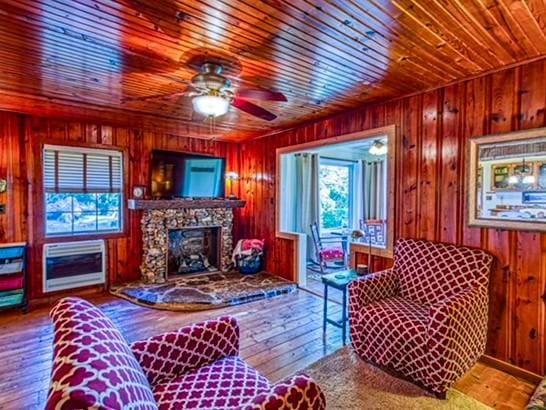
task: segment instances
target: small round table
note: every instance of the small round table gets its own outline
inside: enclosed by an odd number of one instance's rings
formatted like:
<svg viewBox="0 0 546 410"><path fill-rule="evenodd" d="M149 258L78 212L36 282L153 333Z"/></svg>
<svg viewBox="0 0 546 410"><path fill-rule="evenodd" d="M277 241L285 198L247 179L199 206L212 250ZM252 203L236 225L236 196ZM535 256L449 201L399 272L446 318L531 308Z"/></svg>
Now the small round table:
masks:
<svg viewBox="0 0 546 410"><path fill-rule="evenodd" d="M342 329L343 346L346 344L346 327L348 319L347 308L347 298L348 286L350 282L358 278L357 272L351 269L328 274L322 276L322 281L324 285L324 300L323 323L323 334L325 335L327 322L328 323ZM335 320L328 318L327 310L328 304L328 288L330 286L341 291L342 293L342 315L341 320Z"/></svg>

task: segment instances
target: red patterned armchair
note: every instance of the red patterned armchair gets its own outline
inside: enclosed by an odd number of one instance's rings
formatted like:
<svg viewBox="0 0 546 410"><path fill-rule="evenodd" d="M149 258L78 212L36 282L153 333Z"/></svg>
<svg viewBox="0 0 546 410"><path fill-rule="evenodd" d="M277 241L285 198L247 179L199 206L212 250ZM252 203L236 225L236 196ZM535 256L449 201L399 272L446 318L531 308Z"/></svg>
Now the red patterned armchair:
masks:
<svg viewBox="0 0 546 410"><path fill-rule="evenodd" d="M239 342L239 328L234 318L226 317L199 323L128 345L113 323L97 308L82 299L68 298L60 300L53 308L51 314L54 324L54 347L52 377L46 409L264 409L325 409L325 399L318 386L306 375L297 375L273 385L238 356Z"/></svg>
<svg viewBox="0 0 546 410"><path fill-rule="evenodd" d="M352 344L361 358L392 369L398 372L442 397L452 384L475 363L484 352L487 332L488 308L488 284L492 257L484 251L420 240L400 239L395 246L394 267L368 276L352 282L349 287L349 313Z"/></svg>

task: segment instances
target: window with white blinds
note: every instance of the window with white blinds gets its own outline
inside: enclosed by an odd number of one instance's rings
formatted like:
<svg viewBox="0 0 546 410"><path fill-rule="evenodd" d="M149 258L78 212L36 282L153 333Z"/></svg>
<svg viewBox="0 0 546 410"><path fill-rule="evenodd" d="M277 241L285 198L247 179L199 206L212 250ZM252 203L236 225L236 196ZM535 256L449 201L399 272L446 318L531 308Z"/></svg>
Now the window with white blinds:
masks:
<svg viewBox="0 0 546 410"><path fill-rule="evenodd" d="M44 151L44 185L46 192L60 193L65 192L78 192L82 193L101 192L121 192L122 186L122 153L117 151L82 149L76 149L71 147L45 146Z"/></svg>
<svg viewBox="0 0 546 410"><path fill-rule="evenodd" d="M116 232L121 230L121 211L123 184L123 159L121 151L46 145L43 150L43 177L46 211L46 232L47 236L80 234L97 232Z"/></svg>

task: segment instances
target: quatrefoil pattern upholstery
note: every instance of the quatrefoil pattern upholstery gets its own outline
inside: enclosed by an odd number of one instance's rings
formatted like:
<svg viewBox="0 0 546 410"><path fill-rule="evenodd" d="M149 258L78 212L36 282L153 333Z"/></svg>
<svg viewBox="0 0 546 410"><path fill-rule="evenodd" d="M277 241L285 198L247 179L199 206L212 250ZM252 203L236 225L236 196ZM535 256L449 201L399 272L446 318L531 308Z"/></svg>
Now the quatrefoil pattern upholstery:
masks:
<svg viewBox="0 0 546 410"><path fill-rule="evenodd" d="M397 242L395 249L395 262L393 268L353 281L349 286L349 308L351 338L354 348L362 358L393 369L437 393L443 393L463 374L471 367L484 352L487 332L488 290L488 281L492 260L490 255L480 250L419 240L402 239Z"/></svg>
<svg viewBox="0 0 546 410"><path fill-rule="evenodd" d="M216 320L204 322L184 327L174 332L170 332L155 336L143 341L139 341L131 344L131 349L152 385L163 379L179 375L209 364L224 357L237 355L239 350L239 328L235 318L222 317Z"/></svg>
<svg viewBox="0 0 546 410"><path fill-rule="evenodd" d="M54 324L54 357L51 383L46 409L213 409L217 410L236 409L256 410L261 409L304 409L325 410L325 399L319 387L308 376L300 375L273 385L239 357L239 327L235 319L226 317L199 323L128 345L114 325L100 310L84 300L76 298L66 298L58 302L53 308L51 314Z"/></svg>
<svg viewBox="0 0 546 410"><path fill-rule="evenodd" d="M233 409L238 408L259 394L268 392L271 387L268 381L255 370L237 356L228 356L209 365L201 367L177 377L156 384L153 388L160 409L173 409L177 408L192 409Z"/></svg>
<svg viewBox="0 0 546 410"><path fill-rule="evenodd" d="M271 409L298 410L326 409L325 402L325 398L318 385L305 375L299 374L286 379L278 383L267 392L261 393L254 398L251 402L241 407L244 410L267 410Z"/></svg>
<svg viewBox="0 0 546 410"><path fill-rule="evenodd" d="M58 302L50 312L54 325L54 341L53 364L50 387L46 409L85 409L89 408L112 409L134 408L143 409L158 409L148 379L123 337L110 320L98 309L82 299L76 298L66 298Z"/></svg>

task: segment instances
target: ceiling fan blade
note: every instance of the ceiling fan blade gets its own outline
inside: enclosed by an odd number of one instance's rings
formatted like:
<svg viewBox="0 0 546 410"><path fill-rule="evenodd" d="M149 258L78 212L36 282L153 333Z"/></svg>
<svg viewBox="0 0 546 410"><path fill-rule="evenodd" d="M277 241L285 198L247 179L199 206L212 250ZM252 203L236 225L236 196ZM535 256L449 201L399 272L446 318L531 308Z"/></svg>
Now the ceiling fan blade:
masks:
<svg viewBox="0 0 546 410"><path fill-rule="evenodd" d="M240 98L236 98L232 101L232 105L240 110L257 117L269 121L271 121L277 118L277 116L270 112L250 102Z"/></svg>
<svg viewBox="0 0 546 410"><path fill-rule="evenodd" d="M173 92L175 93L160 94L144 96L123 98L121 102L144 101L155 99L166 99L173 98L178 96L191 95L191 91L187 90L183 90L185 91Z"/></svg>
<svg viewBox="0 0 546 410"><path fill-rule="evenodd" d="M286 97L282 93L269 90L261 89L240 89L235 92L235 94L237 97L253 99L267 101L287 101Z"/></svg>

